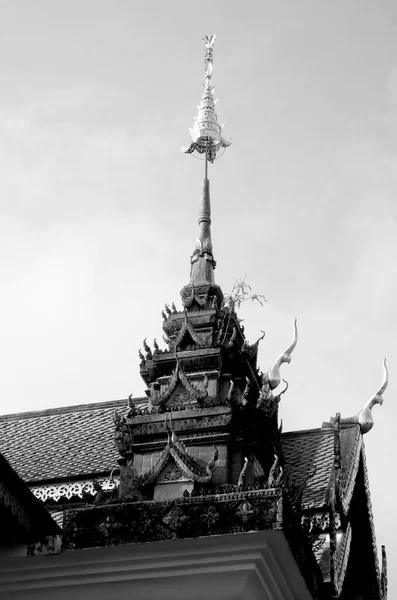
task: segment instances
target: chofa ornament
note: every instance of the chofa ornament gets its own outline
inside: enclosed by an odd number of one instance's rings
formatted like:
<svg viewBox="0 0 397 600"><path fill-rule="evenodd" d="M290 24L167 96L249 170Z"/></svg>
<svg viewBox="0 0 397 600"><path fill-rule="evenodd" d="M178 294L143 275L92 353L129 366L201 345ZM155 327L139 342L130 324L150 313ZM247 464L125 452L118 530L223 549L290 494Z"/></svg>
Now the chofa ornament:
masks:
<svg viewBox="0 0 397 600"><path fill-rule="evenodd" d="M262 380L263 384L268 383L272 390L276 388L280 384L281 380L280 368L283 363L289 364L291 361L291 355L293 351L296 346L298 339L297 320L295 317L294 324L294 336L292 341L288 348L279 356L271 368L263 376Z"/></svg>
<svg viewBox="0 0 397 600"><path fill-rule="evenodd" d="M356 415L340 419L340 424L356 423L360 425L361 432L364 434L371 430L374 424L372 409L376 404L383 405L383 394L388 386L389 378L388 370L385 357L383 364L383 381L380 387L377 391L367 402ZM330 423L334 423L334 417L330 417Z"/></svg>

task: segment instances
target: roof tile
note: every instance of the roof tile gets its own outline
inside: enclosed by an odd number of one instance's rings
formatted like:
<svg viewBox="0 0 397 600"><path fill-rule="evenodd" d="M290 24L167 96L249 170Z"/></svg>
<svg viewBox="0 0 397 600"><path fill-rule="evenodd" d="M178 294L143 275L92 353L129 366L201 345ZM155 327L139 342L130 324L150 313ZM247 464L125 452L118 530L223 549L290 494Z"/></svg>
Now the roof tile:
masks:
<svg viewBox="0 0 397 600"><path fill-rule="evenodd" d="M127 400L115 401L10 415L0 416L0 450L20 476L28 483L51 481L59 479L71 479L110 472L116 465L119 457L114 441L114 428L112 416L115 409L127 409ZM305 484L302 499L302 508L319 507L326 505L333 464L333 431L330 427L321 429L291 432L282 434L282 445L291 483L299 486ZM346 488L347 482L351 479L359 435L359 427L341 428L342 478L342 489ZM145 403L146 399L135 399L135 403L139 405Z"/></svg>

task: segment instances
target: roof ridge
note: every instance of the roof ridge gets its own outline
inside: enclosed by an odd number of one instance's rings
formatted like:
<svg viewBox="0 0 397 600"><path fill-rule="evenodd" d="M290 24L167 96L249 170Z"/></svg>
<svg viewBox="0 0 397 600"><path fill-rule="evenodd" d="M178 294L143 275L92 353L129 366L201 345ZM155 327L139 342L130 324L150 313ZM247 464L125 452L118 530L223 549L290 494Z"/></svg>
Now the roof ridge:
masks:
<svg viewBox="0 0 397 600"><path fill-rule="evenodd" d="M281 436L282 438L292 436L299 434L312 435L316 435L320 434L324 435L328 435L334 431L331 427L321 427L319 428L305 429L297 430L293 430L285 432L282 432ZM357 423L352 423L347 425L345 424L340 428L344 430L352 428L357 427Z"/></svg>
<svg viewBox="0 0 397 600"><path fill-rule="evenodd" d="M46 416L57 414L61 414L101 409L106 408L117 407L124 405L127 407L129 399L124 399L107 401L102 401L94 403L89 403L50 408L46 409L0 415L0 421L15 420ZM144 401L147 402L147 398L145 396L140 398L133 398L134 405Z"/></svg>

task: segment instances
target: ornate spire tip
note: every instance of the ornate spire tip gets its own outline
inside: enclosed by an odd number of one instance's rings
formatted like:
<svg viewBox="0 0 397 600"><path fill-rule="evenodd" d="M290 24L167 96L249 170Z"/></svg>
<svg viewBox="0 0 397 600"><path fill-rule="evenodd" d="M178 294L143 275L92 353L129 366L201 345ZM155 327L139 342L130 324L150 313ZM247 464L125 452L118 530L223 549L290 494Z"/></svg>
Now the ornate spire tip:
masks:
<svg viewBox="0 0 397 600"><path fill-rule="evenodd" d="M216 39L216 34L204 36L205 46L204 62L205 66L205 78L204 87L200 104L198 108L198 114L191 130L192 142L188 148L182 148L182 152L189 153L196 152L200 154L206 154L206 158L212 163L215 159L217 153L221 148L225 148L232 143L224 139L222 135L222 128L218 123L218 118L215 109L214 89L211 82L213 69L213 46Z"/></svg>

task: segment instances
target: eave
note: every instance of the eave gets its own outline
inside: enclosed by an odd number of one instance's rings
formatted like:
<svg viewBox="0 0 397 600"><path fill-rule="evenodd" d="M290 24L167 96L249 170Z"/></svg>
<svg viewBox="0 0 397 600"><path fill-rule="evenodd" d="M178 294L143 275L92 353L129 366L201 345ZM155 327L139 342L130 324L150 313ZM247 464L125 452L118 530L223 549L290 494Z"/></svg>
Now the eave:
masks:
<svg viewBox="0 0 397 600"><path fill-rule="evenodd" d="M310 592L283 531L265 531L194 539L174 540L141 545L130 544L72 551L49 557L41 556L5 560L0 566L0 585L4 594L14 600L28 600L32 598L66 600L84 594L85 600L104 599L110 596L122 600L130 600L132 596L141 600L201 600L206 597L221 600L311 600L317 597L314 592Z"/></svg>

